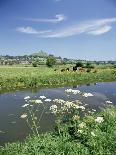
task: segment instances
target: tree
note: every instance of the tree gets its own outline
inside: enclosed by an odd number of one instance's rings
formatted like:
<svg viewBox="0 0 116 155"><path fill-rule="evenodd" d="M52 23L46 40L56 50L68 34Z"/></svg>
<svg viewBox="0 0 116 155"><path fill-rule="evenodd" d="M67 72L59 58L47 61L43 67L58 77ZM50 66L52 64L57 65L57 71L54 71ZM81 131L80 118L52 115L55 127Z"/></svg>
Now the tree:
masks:
<svg viewBox="0 0 116 155"><path fill-rule="evenodd" d="M77 62L76 65L76 67L83 67L83 63L81 62Z"/></svg>
<svg viewBox="0 0 116 155"><path fill-rule="evenodd" d="M33 62L32 65L33 67L37 67L37 62Z"/></svg>
<svg viewBox="0 0 116 155"><path fill-rule="evenodd" d="M47 59L46 64L48 67L51 67L56 64L56 60L55 57L51 56L50 55Z"/></svg>

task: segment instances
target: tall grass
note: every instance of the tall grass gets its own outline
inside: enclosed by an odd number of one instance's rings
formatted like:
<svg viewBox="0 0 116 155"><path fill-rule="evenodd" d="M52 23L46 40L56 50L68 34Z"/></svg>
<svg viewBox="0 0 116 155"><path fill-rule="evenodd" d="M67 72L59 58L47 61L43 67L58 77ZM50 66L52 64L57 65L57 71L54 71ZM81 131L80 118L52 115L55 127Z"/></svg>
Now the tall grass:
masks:
<svg viewBox="0 0 116 155"><path fill-rule="evenodd" d="M88 72L79 73L71 71L69 72L64 72L62 73L59 68L59 70L55 72L53 68L48 68L44 66L42 67L35 68L31 67L21 67L7 68L9 67L0 68L0 89L1 91L5 89L6 90L10 90L20 88L30 88L45 86L56 86L67 85L85 83L95 82L108 81L115 81L116 79L116 69L114 69L92 70L91 72L87 73Z"/></svg>

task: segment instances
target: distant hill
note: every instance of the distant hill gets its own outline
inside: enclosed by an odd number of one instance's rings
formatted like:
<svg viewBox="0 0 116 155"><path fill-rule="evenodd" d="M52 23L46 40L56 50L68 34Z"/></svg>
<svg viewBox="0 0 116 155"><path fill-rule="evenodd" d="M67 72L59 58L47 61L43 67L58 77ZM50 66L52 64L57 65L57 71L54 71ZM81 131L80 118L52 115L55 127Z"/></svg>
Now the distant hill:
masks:
<svg viewBox="0 0 116 155"><path fill-rule="evenodd" d="M44 57L42 58L47 57L48 57L48 54L46 52L40 51L39 52L31 54L33 56Z"/></svg>

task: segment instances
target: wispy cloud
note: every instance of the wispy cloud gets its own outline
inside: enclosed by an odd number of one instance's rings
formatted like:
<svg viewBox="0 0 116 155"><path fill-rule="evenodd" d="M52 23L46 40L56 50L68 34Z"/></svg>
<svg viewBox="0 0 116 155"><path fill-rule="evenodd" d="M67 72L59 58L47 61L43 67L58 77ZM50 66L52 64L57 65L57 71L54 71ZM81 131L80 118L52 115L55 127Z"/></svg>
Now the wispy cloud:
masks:
<svg viewBox="0 0 116 155"><path fill-rule="evenodd" d="M44 18L46 19L42 18L22 18L27 21L38 22L52 23L59 23L67 19L66 18L63 14L58 14L56 15L54 16L56 17L49 19L51 18L48 19Z"/></svg>
<svg viewBox="0 0 116 155"><path fill-rule="evenodd" d="M35 34L39 35L49 33L53 31L50 30L38 31L35 29L29 26L25 27L20 27L16 28L16 31L28 34Z"/></svg>
<svg viewBox="0 0 116 155"><path fill-rule="evenodd" d="M112 27L110 26L106 26L108 25L105 26L92 31L88 32L88 34L96 35L100 35L106 33L112 29Z"/></svg>
<svg viewBox="0 0 116 155"><path fill-rule="evenodd" d="M60 38L72 36L84 33L84 34L95 35L100 35L106 33L111 30L112 26L113 23L116 22L116 18L109 18L105 19L102 19L94 20L83 22L73 25L72 25L68 27L66 27L62 29L53 31L47 35L43 35L43 37L50 38Z"/></svg>
<svg viewBox="0 0 116 155"><path fill-rule="evenodd" d="M101 35L108 32L112 29L112 24L116 22L116 18L105 18L107 19L103 19L93 20L81 22L77 24L71 25L67 27L60 29L44 31L38 31L32 28L33 27L28 27L24 28L24 27L16 29L19 31L25 33L36 34L40 37L49 38L61 38L68 37L81 34L96 35Z"/></svg>

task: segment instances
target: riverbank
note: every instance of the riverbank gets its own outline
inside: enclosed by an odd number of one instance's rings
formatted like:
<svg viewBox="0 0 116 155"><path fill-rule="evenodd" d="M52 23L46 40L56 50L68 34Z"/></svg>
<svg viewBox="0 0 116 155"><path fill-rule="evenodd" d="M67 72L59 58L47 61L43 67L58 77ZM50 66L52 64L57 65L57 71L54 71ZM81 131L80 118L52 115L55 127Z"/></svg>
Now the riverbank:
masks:
<svg viewBox="0 0 116 155"><path fill-rule="evenodd" d="M82 84L95 82L99 82L116 81L116 69L94 69L90 71L92 72L75 72L71 71L67 72L61 72L60 70L56 71L55 72L53 68L42 67L40 68L26 67L21 67L17 68L17 67L12 68L14 67L8 68L10 67L3 67L5 68L0 68L0 92L5 91L3 90L7 91L19 89L31 88L35 88L57 86L61 86L78 84Z"/></svg>
<svg viewBox="0 0 116 155"><path fill-rule="evenodd" d="M97 154L101 155L105 154L111 155L115 155L116 153L116 132L115 134L116 128L116 107L110 107L97 114L94 114L86 116L83 120L80 120L73 122L72 121L68 124L64 125L64 124L60 126L60 134L56 132L54 133L45 134L41 135L33 135L32 137L28 137L25 141L24 143L16 142L18 143L7 144L3 147L1 147L0 151L0 155L15 155L13 154L20 155L34 155L32 154L39 155L69 155L93 155Z"/></svg>

